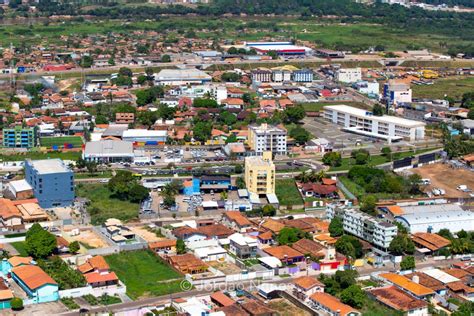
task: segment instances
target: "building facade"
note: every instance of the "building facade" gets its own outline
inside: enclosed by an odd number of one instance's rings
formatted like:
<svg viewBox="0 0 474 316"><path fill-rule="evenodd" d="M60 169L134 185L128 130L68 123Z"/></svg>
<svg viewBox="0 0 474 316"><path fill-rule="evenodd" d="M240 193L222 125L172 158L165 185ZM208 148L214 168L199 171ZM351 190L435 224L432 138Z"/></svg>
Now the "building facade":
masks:
<svg viewBox="0 0 474 316"><path fill-rule="evenodd" d="M74 177L73 173L65 164L61 159L47 159L45 160L38 160L34 161L30 160L25 160L25 179L33 188L34 195L37 199L40 206L44 208L59 207L63 207L72 205L75 197L74 188Z"/></svg>
<svg viewBox="0 0 474 316"><path fill-rule="evenodd" d="M31 148L37 146L38 142L37 128L24 128L21 126L16 126L12 128L3 128L3 146L9 148Z"/></svg>
<svg viewBox="0 0 474 316"><path fill-rule="evenodd" d="M405 119L393 116L374 116L372 113L365 110L344 105L324 106L324 118L333 123L342 126L348 131L367 136L377 137L391 141L395 141L403 139L416 140L424 139L425 133L425 123L417 121Z"/></svg>
<svg viewBox="0 0 474 316"><path fill-rule="evenodd" d="M314 78L314 74L312 70L310 69L302 69L298 70L295 70L293 73L293 81L298 82L312 82Z"/></svg>
<svg viewBox="0 0 474 316"><path fill-rule="evenodd" d="M391 242L396 235L398 230L396 226L388 222L377 220L376 218L359 211L350 209L344 211L342 219L343 221L343 230L370 243L380 250L387 251L388 248Z"/></svg>
<svg viewBox="0 0 474 316"><path fill-rule="evenodd" d="M388 105L396 105L400 103L412 103L412 91L409 84L401 82L394 81L390 81L384 85L383 95Z"/></svg>
<svg viewBox="0 0 474 316"><path fill-rule="evenodd" d="M272 78L272 71L264 69L256 69L258 70L253 70L251 73L252 82L271 82Z"/></svg>
<svg viewBox="0 0 474 316"><path fill-rule="evenodd" d="M245 179L246 187L249 193L253 193L258 195L275 194L275 166L272 161L271 152L265 152L262 157L258 156L246 157L245 160Z"/></svg>
<svg viewBox="0 0 474 316"><path fill-rule="evenodd" d="M343 83L354 83L359 81L362 80L362 73L361 68L340 68L336 73L336 80Z"/></svg>
<svg viewBox="0 0 474 316"><path fill-rule="evenodd" d="M271 126L265 123L259 126L249 126L249 130L248 143L251 150L258 154L260 154L266 151L269 151L275 154L286 154L287 150L287 132L285 129L275 126Z"/></svg>

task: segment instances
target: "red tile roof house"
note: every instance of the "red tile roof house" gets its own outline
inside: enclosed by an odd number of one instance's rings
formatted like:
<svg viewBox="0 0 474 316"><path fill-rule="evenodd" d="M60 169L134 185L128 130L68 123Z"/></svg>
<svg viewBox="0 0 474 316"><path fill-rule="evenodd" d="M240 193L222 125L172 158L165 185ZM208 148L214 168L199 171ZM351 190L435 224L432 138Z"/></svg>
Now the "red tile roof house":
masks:
<svg viewBox="0 0 474 316"><path fill-rule="evenodd" d="M119 280L115 272L111 272L109 266L105 260L102 256L96 256L89 259L82 265L78 266L78 270L83 274L85 278L87 283L94 288L98 287L115 286L119 284Z"/></svg>
<svg viewBox="0 0 474 316"><path fill-rule="evenodd" d="M332 316L356 316L361 315L361 313L348 305L342 303L335 297L327 293L317 292L310 297L310 306L317 310L320 310Z"/></svg>
<svg viewBox="0 0 474 316"><path fill-rule="evenodd" d="M293 295L299 299L303 301L308 300L311 295L318 292L324 292L325 285L315 278L310 276L303 276L293 280Z"/></svg>
<svg viewBox="0 0 474 316"><path fill-rule="evenodd" d="M296 250L286 245L281 245L283 246L279 246L271 247L263 249L263 251L272 256L277 258L278 259L283 263L287 265L295 264L295 263L304 261L305 259L305 255Z"/></svg>
<svg viewBox="0 0 474 316"><path fill-rule="evenodd" d="M298 183L298 187L299 187L303 195L307 197L331 198L335 198L338 197L337 191L338 191L337 187L334 185L327 185L316 183Z"/></svg>

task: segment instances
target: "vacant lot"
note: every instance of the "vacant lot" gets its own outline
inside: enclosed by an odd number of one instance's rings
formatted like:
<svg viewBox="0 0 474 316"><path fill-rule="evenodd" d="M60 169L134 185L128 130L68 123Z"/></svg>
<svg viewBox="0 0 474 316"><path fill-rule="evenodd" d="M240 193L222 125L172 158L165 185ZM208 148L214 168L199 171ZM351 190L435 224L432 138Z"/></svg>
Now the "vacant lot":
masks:
<svg viewBox="0 0 474 316"><path fill-rule="evenodd" d="M412 85L413 93L413 97L420 98L434 98L443 99L445 95L453 98L457 100L461 99L463 93L470 92L474 91L474 77L454 77L450 78L442 78L434 81L434 85Z"/></svg>
<svg viewBox="0 0 474 316"><path fill-rule="evenodd" d="M83 230L76 236L68 237L68 240L71 239L79 242L83 247L87 249L100 248L107 247L108 245L103 239L94 232L91 230Z"/></svg>
<svg viewBox="0 0 474 316"><path fill-rule="evenodd" d="M423 178L427 178L431 180L431 185L427 186L426 191L431 190L434 188L443 188L446 192L446 197L457 198L464 198L469 197L469 193L462 192L457 190L456 187L460 185L467 185L470 190L474 189L474 173L464 169L455 169L446 164L438 163L424 166L413 170L412 171L418 174Z"/></svg>
<svg viewBox="0 0 474 316"><path fill-rule="evenodd" d="M302 205L303 201L299 192L296 186L294 179L276 179L276 194L279 200L280 205L285 206L298 205Z"/></svg>
<svg viewBox="0 0 474 316"><path fill-rule="evenodd" d="M139 204L120 200L113 197L105 184L89 184L81 183L76 186L76 195L81 197L88 198L91 202L87 209L91 217L92 224L100 224L109 218L116 218L125 221L127 221L138 217Z"/></svg>
<svg viewBox="0 0 474 316"><path fill-rule="evenodd" d="M12 242L11 245L18 251L19 255L20 256L24 256L22 257L28 256L28 253L26 249L26 243L24 241L20 241L18 242Z"/></svg>
<svg viewBox="0 0 474 316"><path fill-rule="evenodd" d="M284 316L307 316L311 315L310 313L306 311L299 308L286 299L280 298L279 298L271 300L268 304L268 307L276 311L279 315Z"/></svg>
<svg viewBox="0 0 474 316"><path fill-rule="evenodd" d="M40 142L41 146L45 147L49 147L58 146L59 148L64 147L65 144L71 144L75 148L79 148L83 145L83 141L81 137L77 136L66 136L62 137L44 137L40 138Z"/></svg>
<svg viewBox="0 0 474 316"><path fill-rule="evenodd" d="M133 299L146 296L157 296L164 295L181 291L180 284L182 276L168 265L148 250L140 250L142 251L124 252L104 257L110 266L111 270L116 272L119 278L127 287L127 295Z"/></svg>

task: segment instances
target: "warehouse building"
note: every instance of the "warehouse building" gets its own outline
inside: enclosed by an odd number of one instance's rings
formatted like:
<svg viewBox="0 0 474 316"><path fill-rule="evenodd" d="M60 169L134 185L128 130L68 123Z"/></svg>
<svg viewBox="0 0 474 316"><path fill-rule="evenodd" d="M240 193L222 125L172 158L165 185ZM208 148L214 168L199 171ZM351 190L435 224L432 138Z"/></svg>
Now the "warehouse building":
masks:
<svg viewBox="0 0 474 316"><path fill-rule="evenodd" d="M290 42L249 42L245 45L247 49L254 49L260 54L266 54L271 51L275 51L278 55L287 56L301 56L308 55L312 53L312 49L307 47L294 45Z"/></svg>
<svg viewBox="0 0 474 316"><path fill-rule="evenodd" d="M165 144L168 136L167 131L161 130L157 130L135 129L129 129L122 132L122 140L125 141L137 143L137 145L160 145Z"/></svg>
<svg viewBox="0 0 474 316"><path fill-rule="evenodd" d="M202 84L210 82L212 80L211 76L206 73L205 72L195 68L187 68L185 69L162 69L159 73L154 75L156 85L168 85L175 86L191 84Z"/></svg>
<svg viewBox="0 0 474 316"><path fill-rule="evenodd" d="M366 110L352 107L345 105L324 106L324 118L333 123L344 127L347 131L362 135L384 139L390 141L398 141L403 139L416 140L424 139L425 133L425 123L393 116L375 116L370 112Z"/></svg>
<svg viewBox="0 0 474 316"><path fill-rule="evenodd" d="M400 223L407 228L409 232L413 234L420 232L436 233L445 228L454 233L458 232L462 230L469 231L474 231L474 212L467 210L456 204L443 204L439 205L425 205L401 207L402 213L394 218Z"/></svg>
<svg viewBox="0 0 474 316"><path fill-rule="evenodd" d="M114 140L108 139L104 140L89 142L86 143L83 154L83 159L87 161L93 161L99 163L132 162L134 157L133 147L133 143L126 141Z"/></svg>

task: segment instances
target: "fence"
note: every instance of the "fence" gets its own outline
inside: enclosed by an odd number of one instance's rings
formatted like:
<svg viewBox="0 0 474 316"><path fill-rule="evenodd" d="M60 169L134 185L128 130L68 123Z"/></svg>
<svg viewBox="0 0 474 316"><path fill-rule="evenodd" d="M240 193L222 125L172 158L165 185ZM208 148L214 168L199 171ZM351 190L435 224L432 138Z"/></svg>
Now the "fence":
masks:
<svg viewBox="0 0 474 316"><path fill-rule="evenodd" d="M59 298L66 298L64 297L74 298L81 297L85 295L92 295L97 297L106 294L110 296L122 294L126 294L126 286L120 281L118 285L106 286L94 288L95 287L89 286L59 291Z"/></svg>

